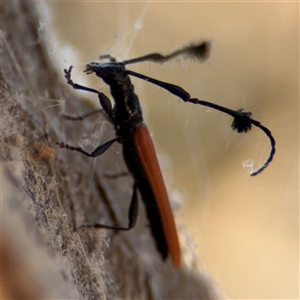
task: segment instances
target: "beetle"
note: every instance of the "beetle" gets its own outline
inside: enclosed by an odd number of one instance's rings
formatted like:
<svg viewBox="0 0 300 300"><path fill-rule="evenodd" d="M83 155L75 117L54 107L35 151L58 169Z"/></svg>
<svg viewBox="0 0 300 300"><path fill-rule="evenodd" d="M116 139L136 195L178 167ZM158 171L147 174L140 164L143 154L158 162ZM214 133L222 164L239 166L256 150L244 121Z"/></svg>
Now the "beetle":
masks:
<svg viewBox="0 0 300 300"><path fill-rule="evenodd" d="M179 267L181 258L181 254L179 241L172 211L163 179L156 155L154 146L147 128L143 121L142 111L138 97L134 91L134 87L129 76L133 76L149 82L162 88L185 101L215 109L227 114L233 117L232 128L240 133L249 131L253 125L259 128L268 136L271 146L269 157L261 167L250 175L254 176L262 172L272 160L275 152L275 140L269 130L251 117L251 112L243 112L243 109L234 110L206 101L193 98L181 87L146 76L127 69L126 65L139 62L147 61L159 63L163 63L180 55L186 55L203 60L209 56L210 42L205 41L185 46L166 55L154 53L121 62L117 62L111 55L100 56L100 59L108 58L109 62L98 62L94 61L87 64L84 73L89 74L94 73L104 81L110 87L110 91L115 103L114 107L105 94L97 90L74 83L71 78L72 66L64 70L67 83L75 89L81 90L97 94L102 108L115 129L116 137L102 144L89 154L82 148L69 145L62 142L58 142L59 147L79 152L89 157L96 157L103 154L113 143L118 142L123 146L123 154L126 165L134 180L133 189L128 215L128 227L111 226L102 224L86 225L96 228L105 228L119 230L128 230L134 227L138 213L138 190L144 203L152 234L159 252L163 260L170 256L174 267ZM75 116L66 116L67 119L76 120L81 120L99 111L99 109L83 115Z"/></svg>

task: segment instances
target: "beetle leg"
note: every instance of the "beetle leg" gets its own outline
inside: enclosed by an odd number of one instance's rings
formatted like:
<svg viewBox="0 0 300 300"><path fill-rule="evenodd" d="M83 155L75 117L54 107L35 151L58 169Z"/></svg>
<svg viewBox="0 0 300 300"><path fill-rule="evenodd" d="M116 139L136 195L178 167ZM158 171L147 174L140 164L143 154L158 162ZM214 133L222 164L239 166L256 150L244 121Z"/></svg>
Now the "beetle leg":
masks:
<svg viewBox="0 0 300 300"><path fill-rule="evenodd" d="M126 176L130 176L130 173L127 171L122 171L122 172L110 174L106 173L103 174L104 177L108 179L116 179Z"/></svg>
<svg viewBox="0 0 300 300"><path fill-rule="evenodd" d="M64 69L65 77L67 79L67 83L73 87L75 89L82 90L98 94L99 101L104 110L108 115L108 116L112 118L112 107L111 103L109 99L105 94L98 91L94 89L87 87L83 86L73 82L71 78L71 74L73 67L74 66L70 66L68 70L66 69Z"/></svg>
<svg viewBox="0 0 300 300"><path fill-rule="evenodd" d="M138 203L137 188L137 184L135 181L133 188L133 193L131 199L131 201L128 213L128 225L127 227L109 226L111 225L98 224L98 223L91 225L83 225L79 227L81 228L87 227L100 228L104 228L109 229L126 231L129 230L135 226L137 218L138 212Z"/></svg>
<svg viewBox="0 0 300 300"><path fill-rule="evenodd" d="M99 113L103 113L103 109L98 109L91 111L87 113L82 114L74 115L63 113L62 116L64 119L69 120L75 121L80 120L82 120L95 114Z"/></svg>
<svg viewBox="0 0 300 300"><path fill-rule="evenodd" d="M64 148L72 151L76 151L80 152L85 155L89 157L95 157L99 156L105 152L114 142L119 140L119 137L117 137L113 139L108 141L105 143L99 146L91 153L89 153L84 150L80 147L74 147L67 144L65 144L62 142L58 142L57 145L59 145L60 148Z"/></svg>

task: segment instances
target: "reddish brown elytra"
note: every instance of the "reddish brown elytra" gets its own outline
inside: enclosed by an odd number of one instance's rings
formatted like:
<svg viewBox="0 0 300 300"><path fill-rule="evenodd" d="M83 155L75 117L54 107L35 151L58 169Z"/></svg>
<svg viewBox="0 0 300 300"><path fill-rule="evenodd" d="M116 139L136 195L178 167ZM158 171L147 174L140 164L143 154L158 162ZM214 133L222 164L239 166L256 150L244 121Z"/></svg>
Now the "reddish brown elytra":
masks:
<svg viewBox="0 0 300 300"><path fill-rule="evenodd" d="M154 195L155 201L158 207L161 219L163 220L162 224L169 251L174 267L178 267L180 264L181 252L176 227L167 192L158 162L154 146L146 125L141 126L137 127L133 133L133 141L141 164L148 179Z"/></svg>

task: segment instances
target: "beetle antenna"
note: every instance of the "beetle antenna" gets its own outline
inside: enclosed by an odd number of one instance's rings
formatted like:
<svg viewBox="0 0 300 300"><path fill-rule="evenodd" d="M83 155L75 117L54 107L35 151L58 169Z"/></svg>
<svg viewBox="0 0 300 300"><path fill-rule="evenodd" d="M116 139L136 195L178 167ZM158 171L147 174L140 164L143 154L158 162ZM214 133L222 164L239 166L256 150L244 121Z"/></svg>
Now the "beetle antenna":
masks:
<svg viewBox="0 0 300 300"><path fill-rule="evenodd" d="M251 112L244 112L243 109L234 110L206 101L195 98L191 98L190 94L182 88L176 85L161 81L155 79L130 70L126 70L127 74L131 75L156 85L168 91L174 95L182 99L183 101L208 107L215 109L232 116L234 119L231 126L235 130L239 133L249 131L253 125L261 129L268 137L270 141L271 146L271 150L268 158L264 164L257 170L251 173L250 176L254 176L262 172L268 165L272 160L274 156L275 152L275 140L272 135L269 129L260 124L260 122L255 120L251 118Z"/></svg>
<svg viewBox="0 0 300 300"><path fill-rule="evenodd" d="M141 62L148 61L162 64L175 58L182 55L192 59L196 59L200 61L204 61L208 58L210 54L211 44L210 42L205 40L206 41L202 41L183 46L184 47L179 48L168 54L164 55L160 53L151 53L140 57L127 60L123 61L123 64L126 65Z"/></svg>

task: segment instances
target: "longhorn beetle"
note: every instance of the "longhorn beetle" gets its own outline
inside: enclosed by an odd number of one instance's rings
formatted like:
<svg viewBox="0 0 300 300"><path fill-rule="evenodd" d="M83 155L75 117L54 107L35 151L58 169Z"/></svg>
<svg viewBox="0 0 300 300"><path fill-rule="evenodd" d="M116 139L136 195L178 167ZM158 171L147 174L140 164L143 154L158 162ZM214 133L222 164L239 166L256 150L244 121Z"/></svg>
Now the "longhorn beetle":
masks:
<svg viewBox="0 0 300 300"><path fill-rule="evenodd" d="M94 72L110 87L110 91L115 103L114 107L106 95L94 89L74 83L71 78L72 66L64 70L67 83L74 88L97 94L103 110L107 115L109 120L115 127L116 137L97 147L91 154L80 147L74 147L62 142L56 143L62 148L78 151L89 157L96 157L102 154L115 142L121 143L123 147L123 155L127 166L134 179L133 190L128 215L128 227L119 227L101 224L85 225L96 228L105 228L119 230L128 230L134 227L138 212L138 189L144 203L152 234L156 243L156 246L164 261L170 255L174 267L179 267L181 258L180 247L175 224L166 189L163 180L153 144L147 128L143 122L142 111L138 97L135 93L129 75L142 79L158 86L187 102L201 105L218 110L233 117L232 128L240 133L249 131L253 125L259 128L268 136L271 146L271 150L268 158L264 164L250 175L254 176L263 171L272 160L275 152L275 141L269 130L251 117L251 113L242 111L244 109L232 110L213 103L193 98L181 87L154 79L150 77L126 69L125 65L145 61L163 63L179 55L184 55L204 60L209 56L210 44L207 40L180 48L166 55L158 53L153 53L133 59L118 62L110 55L100 56L100 59L106 58L110 61L104 63L96 62L91 62L86 65L85 73L90 74ZM99 111L99 109L79 116L71 116L65 115L66 119L81 120Z"/></svg>

